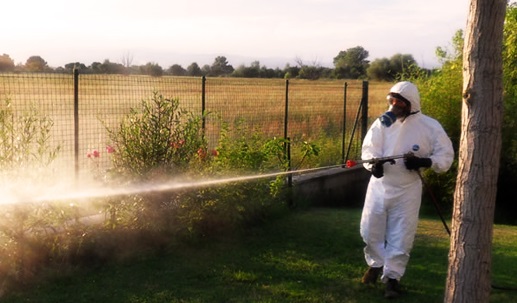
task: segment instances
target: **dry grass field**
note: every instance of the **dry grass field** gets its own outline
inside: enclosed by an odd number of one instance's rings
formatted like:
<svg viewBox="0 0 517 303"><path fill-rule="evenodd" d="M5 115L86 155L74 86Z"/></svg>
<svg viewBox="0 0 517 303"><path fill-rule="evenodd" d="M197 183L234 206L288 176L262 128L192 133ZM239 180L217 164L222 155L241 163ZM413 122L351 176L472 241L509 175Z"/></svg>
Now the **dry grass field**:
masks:
<svg viewBox="0 0 517 303"><path fill-rule="evenodd" d="M92 162L85 155L97 149L101 154L101 165L108 165L102 154L110 143L107 134L105 125L111 129L115 129L131 108L138 109L142 101L150 99L155 91L166 97L179 99L181 108L201 116L204 108L206 115L206 136L212 148L217 142L222 122L233 123L239 122L251 132L258 132L269 137L283 137L285 130L295 145L297 141L312 141L322 145L321 165L340 161L343 120L346 116L345 138L347 146L362 94L362 80L322 80L314 81L291 79L286 87L286 79L207 78L203 86L203 78L181 77L156 77L129 75L79 75L76 87L72 75L56 74L0 74L0 96L2 107L8 99L14 112L21 116L32 107L41 115L50 117L54 123L49 140L50 145L61 147L57 161L62 166L59 171L70 171L74 169L75 154L74 146L75 132L78 131L79 168L89 170ZM370 82L368 88L369 116L375 118L386 109L385 96L391 84ZM354 136L360 134L359 129Z"/></svg>

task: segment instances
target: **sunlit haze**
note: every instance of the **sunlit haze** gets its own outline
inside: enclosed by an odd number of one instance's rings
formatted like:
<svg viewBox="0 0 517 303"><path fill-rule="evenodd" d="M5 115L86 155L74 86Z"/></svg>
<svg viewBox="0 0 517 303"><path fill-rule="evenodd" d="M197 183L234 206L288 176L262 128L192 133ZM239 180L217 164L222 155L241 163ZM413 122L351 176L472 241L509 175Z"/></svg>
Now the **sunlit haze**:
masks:
<svg viewBox="0 0 517 303"><path fill-rule="evenodd" d="M239 182L264 178L269 178L291 174L296 175L296 174L312 172L334 168L344 169L339 164L330 166L262 174L201 180L197 179L193 181L185 179L181 180L177 180L173 179L159 182L154 181L150 183L134 184L127 186L105 186L100 182L92 180L85 182L76 183L73 179L65 177L62 179L54 178L36 181L25 178L20 178L17 182L14 177L8 182L2 182L3 186L0 189L0 205L11 205L29 203L42 203L56 201L68 201L83 202L87 199L91 199L154 192L169 191L210 186L215 186L235 182Z"/></svg>
<svg viewBox="0 0 517 303"><path fill-rule="evenodd" d="M15 62L24 64L29 57L35 55L40 56L52 67L58 67L73 62L79 62L89 65L93 62L102 62L106 59L120 63L127 57L132 58L132 64L141 65L152 62L167 68L174 64L180 64L185 68L193 62L203 65L212 64L216 56L225 56L230 64L235 67L255 61L272 68L277 67L283 68L287 64L296 65L296 61L333 67L333 59L341 51L360 46L369 52L368 60L387 58L398 53L411 54L420 66L429 67L437 64L435 53L436 47L449 47L455 32L465 27L469 0L410 0L376 0L364 1L342 0L250 0L246 1L228 0L149 0L145 1L129 0L19 0L2 3L2 17L0 21L0 54L8 54Z"/></svg>

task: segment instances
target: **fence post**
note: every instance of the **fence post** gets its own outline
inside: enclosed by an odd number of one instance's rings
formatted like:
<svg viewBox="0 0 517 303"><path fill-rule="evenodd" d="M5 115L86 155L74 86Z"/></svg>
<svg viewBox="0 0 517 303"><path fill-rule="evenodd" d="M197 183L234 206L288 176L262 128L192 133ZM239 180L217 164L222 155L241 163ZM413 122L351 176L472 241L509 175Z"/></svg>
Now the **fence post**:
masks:
<svg viewBox="0 0 517 303"><path fill-rule="evenodd" d="M346 104L347 106L347 82L344 83L344 87L343 106L343 118L342 137L342 159L341 163L344 164L346 160L345 157L345 151L346 131L346 123L347 109Z"/></svg>
<svg viewBox="0 0 517 303"><path fill-rule="evenodd" d="M287 162L287 171L291 171L291 141L288 135L288 128L289 106L289 79L286 78L285 95L284 130L284 158ZM287 186L289 189L288 205L293 208L293 202L292 193L291 189L293 185L292 180L292 174L287 174Z"/></svg>
<svg viewBox="0 0 517 303"><path fill-rule="evenodd" d="M362 122L362 131L361 142L363 141L366 135L368 128L368 81L363 81L362 86L362 98L361 102L362 106L362 118L361 116Z"/></svg>
<svg viewBox="0 0 517 303"><path fill-rule="evenodd" d="M290 159L290 148L288 148L288 144L290 144L288 134L288 127L289 107L289 80L287 79L285 83L286 83L285 90L285 101L284 122L284 141L285 139L284 148L284 156L285 160ZM290 164L290 160L288 163L288 170L290 170L291 169Z"/></svg>
<svg viewBox="0 0 517 303"><path fill-rule="evenodd" d="M77 182L79 175L79 109L78 111L79 103L79 69L75 67L73 71L74 87L74 157L75 177Z"/></svg>
<svg viewBox="0 0 517 303"><path fill-rule="evenodd" d="M284 139L287 140L288 134L288 113L289 106L288 108L289 100L289 80L287 79L285 83L286 84L285 89L285 102L284 121ZM287 145L284 145L284 152L287 152Z"/></svg>
<svg viewBox="0 0 517 303"><path fill-rule="evenodd" d="M205 116L206 104L206 89L206 77L204 76L202 76L202 90L201 103L202 123L202 127L203 137L205 134L206 120Z"/></svg>
<svg viewBox="0 0 517 303"><path fill-rule="evenodd" d="M291 164L290 157L291 159L290 150L290 139L288 136L288 128L289 106L289 81L287 78L286 82L285 93L285 106L284 127L284 141L285 139L284 148L284 157L286 161L287 159L288 166L287 168L289 172L291 169Z"/></svg>

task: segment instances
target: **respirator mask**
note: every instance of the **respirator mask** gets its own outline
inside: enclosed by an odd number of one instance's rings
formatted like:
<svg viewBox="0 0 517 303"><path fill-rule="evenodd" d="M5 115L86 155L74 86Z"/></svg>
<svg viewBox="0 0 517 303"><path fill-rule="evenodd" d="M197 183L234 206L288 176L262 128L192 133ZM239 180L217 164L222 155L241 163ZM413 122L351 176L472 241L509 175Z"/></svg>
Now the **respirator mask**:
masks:
<svg viewBox="0 0 517 303"><path fill-rule="evenodd" d="M401 96L398 98L393 94L387 95L387 100L389 104L389 110L382 114L379 118L382 125L386 127L390 127L394 123L395 123L397 119L403 119L409 115L410 111L410 103Z"/></svg>

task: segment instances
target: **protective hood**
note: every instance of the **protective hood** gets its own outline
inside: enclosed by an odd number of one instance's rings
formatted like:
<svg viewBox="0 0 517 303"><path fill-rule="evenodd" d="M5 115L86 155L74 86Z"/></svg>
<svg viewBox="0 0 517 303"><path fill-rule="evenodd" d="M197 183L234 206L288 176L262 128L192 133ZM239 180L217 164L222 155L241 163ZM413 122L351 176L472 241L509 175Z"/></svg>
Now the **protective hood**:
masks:
<svg viewBox="0 0 517 303"><path fill-rule="evenodd" d="M420 101L420 97L419 92L416 86L412 83L407 81L402 81L404 82L399 82L393 86L390 90L390 93L396 93L401 95L411 103L411 112L414 113L420 111L421 111Z"/></svg>

